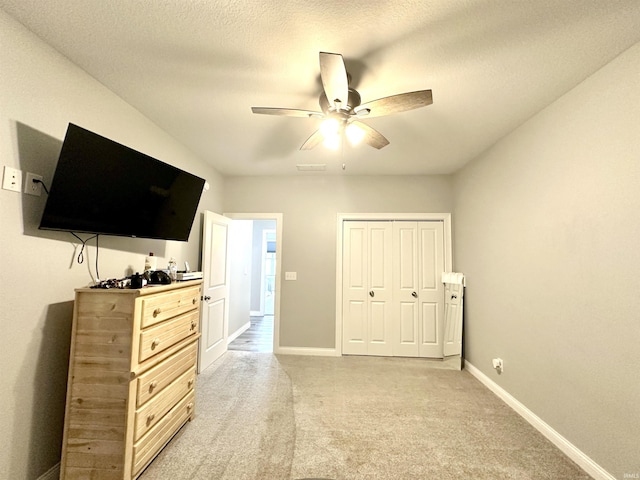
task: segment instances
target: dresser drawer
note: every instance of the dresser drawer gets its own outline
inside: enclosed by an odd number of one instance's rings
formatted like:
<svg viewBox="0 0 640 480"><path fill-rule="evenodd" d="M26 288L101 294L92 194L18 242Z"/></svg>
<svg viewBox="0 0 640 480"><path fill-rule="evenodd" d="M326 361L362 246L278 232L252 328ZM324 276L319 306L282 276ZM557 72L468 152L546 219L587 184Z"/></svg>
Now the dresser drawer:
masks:
<svg viewBox="0 0 640 480"><path fill-rule="evenodd" d="M174 292L152 295L142 298L141 303L141 328L145 328L158 323L175 316L198 308L202 288L198 286L178 290Z"/></svg>
<svg viewBox="0 0 640 480"><path fill-rule="evenodd" d="M140 333L139 363L167 349L181 340L198 333L199 317L199 309L194 311L184 314L145 330Z"/></svg>
<svg viewBox="0 0 640 480"><path fill-rule="evenodd" d="M156 424L190 391L195 387L195 367L180 376L170 385L160 392L150 401L136 411L134 425L134 442L139 439Z"/></svg>
<svg viewBox="0 0 640 480"><path fill-rule="evenodd" d="M137 442L133 446L133 458L132 475L135 476L146 466L155 455L171 438L176 432L179 427L194 413L195 392L192 390L173 408L150 430Z"/></svg>
<svg viewBox="0 0 640 480"><path fill-rule="evenodd" d="M194 368L197 360L197 341L179 351L165 361L141 375L137 378L136 393L136 407L139 407L154 397L175 380L179 376L186 371Z"/></svg>

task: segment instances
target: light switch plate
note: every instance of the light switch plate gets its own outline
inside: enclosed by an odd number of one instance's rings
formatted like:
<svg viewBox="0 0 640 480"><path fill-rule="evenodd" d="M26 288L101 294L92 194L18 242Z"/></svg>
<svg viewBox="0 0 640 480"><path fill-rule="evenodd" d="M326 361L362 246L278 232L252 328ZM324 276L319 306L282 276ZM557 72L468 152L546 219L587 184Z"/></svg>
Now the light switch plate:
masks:
<svg viewBox="0 0 640 480"><path fill-rule="evenodd" d="M8 190L17 192L21 192L22 182L22 171L17 169L6 166L4 166L4 174L2 188Z"/></svg>
<svg viewBox="0 0 640 480"><path fill-rule="evenodd" d="M285 280L297 280L297 272L285 272Z"/></svg>

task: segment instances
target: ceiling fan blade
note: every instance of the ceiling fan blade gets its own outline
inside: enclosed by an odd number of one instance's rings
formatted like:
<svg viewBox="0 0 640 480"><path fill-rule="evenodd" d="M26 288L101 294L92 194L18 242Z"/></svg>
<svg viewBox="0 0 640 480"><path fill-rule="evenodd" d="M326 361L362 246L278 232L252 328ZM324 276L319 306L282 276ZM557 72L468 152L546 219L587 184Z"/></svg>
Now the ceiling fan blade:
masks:
<svg viewBox="0 0 640 480"><path fill-rule="evenodd" d="M346 108L348 103L348 78L346 69L342 55L333 53L320 52L319 56L320 60L320 73L323 86L326 96L329 101L330 105L335 106L337 110L341 107Z"/></svg>
<svg viewBox="0 0 640 480"><path fill-rule="evenodd" d="M324 141L324 136L320 130L317 130L308 138L300 148L300 150L311 150L319 144Z"/></svg>
<svg viewBox="0 0 640 480"><path fill-rule="evenodd" d="M362 122L354 121L350 123L355 125L361 129L365 132L365 136L363 137L363 141L369 145L377 149L381 149L390 143L382 134L368 125Z"/></svg>
<svg viewBox="0 0 640 480"><path fill-rule="evenodd" d="M430 105L433 103L431 90L422 90L420 91L409 92L381 98L361 105L355 109L357 116L376 117L410 110Z"/></svg>
<svg viewBox="0 0 640 480"><path fill-rule="evenodd" d="M324 117L324 114L320 112L311 111L295 109L278 108L268 107L251 107L253 114L264 114L282 116L302 117L311 118L319 118Z"/></svg>

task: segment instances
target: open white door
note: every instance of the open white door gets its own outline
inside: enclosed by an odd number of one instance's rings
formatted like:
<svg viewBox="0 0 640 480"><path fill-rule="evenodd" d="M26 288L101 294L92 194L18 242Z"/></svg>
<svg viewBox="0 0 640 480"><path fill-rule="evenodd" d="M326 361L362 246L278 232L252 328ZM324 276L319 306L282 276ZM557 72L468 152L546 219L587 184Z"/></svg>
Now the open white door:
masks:
<svg viewBox="0 0 640 480"><path fill-rule="evenodd" d="M203 289L203 296L200 344L198 359L198 372L201 372L227 351L229 303L229 270L227 262L227 253L229 230L232 219L205 210L202 249Z"/></svg>

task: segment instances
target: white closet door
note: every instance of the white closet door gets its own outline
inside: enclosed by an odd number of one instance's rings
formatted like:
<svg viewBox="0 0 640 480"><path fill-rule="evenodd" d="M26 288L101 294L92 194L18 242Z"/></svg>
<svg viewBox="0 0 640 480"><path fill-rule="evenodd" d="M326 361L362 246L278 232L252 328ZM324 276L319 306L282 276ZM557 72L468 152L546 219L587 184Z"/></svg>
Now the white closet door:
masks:
<svg viewBox="0 0 640 480"><path fill-rule="evenodd" d="M343 241L343 353L348 354L375 355L392 355L391 331L391 300L392 296L391 283L392 277L391 264L391 222L368 222L350 221L344 222Z"/></svg>
<svg viewBox="0 0 640 480"><path fill-rule="evenodd" d="M393 356L419 357L420 333L420 315L418 298L419 260L417 222L402 221L393 223L393 248L395 255L393 262L393 310L394 314L393 329Z"/></svg>
<svg viewBox="0 0 640 480"><path fill-rule="evenodd" d="M440 278L445 269L444 258L444 227L442 221L395 221L366 222L362 221L344 221L343 229L343 353L348 354L443 358L444 289Z"/></svg>
<svg viewBox="0 0 640 480"><path fill-rule="evenodd" d="M441 276L445 269L444 260L444 245L443 222L418 222L419 274L419 289L418 293L420 316L420 338L419 357L443 358L444 291L444 287L441 281Z"/></svg>
<svg viewBox="0 0 640 480"><path fill-rule="evenodd" d="M444 267L444 235L442 222L424 222L396 221L393 227L394 253L394 291L393 302L394 320L393 325L394 355L401 356L439 358L443 358L443 329L444 295L443 286L440 280Z"/></svg>
<svg viewBox="0 0 640 480"><path fill-rule="evenodd" d="M368 337L369 341L368 354L372 355L389 356L393 355L392 346L392 300L393 296L392 287L392 222L368 222L368 261L369 295L368 304L369 328Z"/></svg>
<svg viewBox="0 0 640 480"><path fill-rule="evenodd" d="M367 222L351 221L343 223L343 344L343 353L366 355L368 350L367 346L368 338L367 332L368 328L368 245Z"/></svg>

